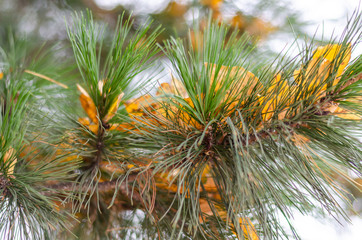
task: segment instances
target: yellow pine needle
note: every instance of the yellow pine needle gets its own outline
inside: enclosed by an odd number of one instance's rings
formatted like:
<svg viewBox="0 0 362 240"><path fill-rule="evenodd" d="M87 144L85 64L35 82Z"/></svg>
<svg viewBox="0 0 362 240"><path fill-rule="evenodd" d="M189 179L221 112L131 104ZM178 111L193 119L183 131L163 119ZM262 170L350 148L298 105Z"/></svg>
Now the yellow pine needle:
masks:
<svg viewBox="0 0 362 240"><path fill-rule="evenodd" d="M217 189L215 183L210 175L210 166L206 166L202 174L202 181L204 185L205 189L211 197L210 193L215 198L220 199L220 195L218 194ZM254 226L251 221L247 218L239 218L239 222L244 234L244 238L251 240L259 240L257 233ZM172 192L179 192L177 191L183 192L178 187L173 184L169 184L167 179L163 178L168 175L166 174L160 176L161 183L156 184L158 187L166 189ZM200 198L199 201L201 213L209 215L213 215L213 212L207 200ZM225 210L215 206L217 213L223 218L227 217L227 213ZM205 219L200 216L200 220L202 223Z"/></svg>
<svg viewBox="0 0 362 240"><path fill-rule="evenodd" d="M285 101L285 97L291 92L289 91L294 91L295 89L290 87L287 81L282 79L280 74L278 74L273 78L271 86L267 89L267 93L272 94L273 94L271 98L268 98L264 96L260 97L259 100L260 104L265 104L262 110L262 115L264 123L265 122L270 120L274 114L275 109L280 102ZM284 119L285 115L286 115L287 109L282 110L278 115L278 119L280 120ZM288 101L289 105L290 101Z"/></svg>
<svg viewBox="0 0 362 240"><path fill-rule="evenodd" d="M79 118L78 121L79 123L85 126L89 126L90 124L89 118L85 117L87 118Z"/></svg>
<svg viewBox="0 0 362 240"><path fill-rule="evenodd" d="M93 123L97 124L98 122L98 116L97 109L93 101L85 89L84 89L78 84L77 83L77 87L81 94L79 99L83 108Z"/></svg>
<svg viewBox="0 0 362 240"><path fill-rule="evenodd" d="M331 64L329 60L325 59L324 60L319 58L313 58L309 63L307 67L305 75L301 75L299 70L295 70L294 73L294 77L297 81L301 87L308 85L307 90L309 92L313 91L316 87L319 87L321 83L325 81L325 80L328 76L329 69ZM320 90L319 88L320 94L319 92L319 97L323 97L325 93L326 88L325 84Z"/></svg>
<svg viewBox="0 0 362 240"><path fill-rule="evenodd" d="M250 240L259 240L259 238L256 231L254 226L249 219L245 218L239 218L239 222L243 232L244 236L245 239ZM213 215L213 212L207 200L201 199L199 199L200 209L201 210L203 214L212 215ZM220 217L224 218L227 216L227 212L225 210L217 208L216 206L216 210ZM203 219L200 215L200 221L203 222ZM235 236L236 235L238 233L234 232ZM229 224L233 225L233 222Z"/></svg>
<svg viewBox="0 0 362 240"><path fill-rule="evenodd" d="M217 64L204 63L205 67L210 71L211 69L211 84L215 84L215 91L222 91L223 85L227 81L226 77L234 80L235 84L232 84L225 92L225 96L221 104L222 105L229 105L227 111L231 113L232 111L239 102L241 94L240 91L244 91L244 94L248 96L251 95L253 90L259 81L259 79L252 73L241 67L237 66L231 67L225 66L221 66L216 76L216 70ZM209 66L212 68L209 70Z"/></svg>
<svg viewBox="0 0 362 240"><path fill-rule="evenodd" d="M341 56L337 56L342 53L342 47L341 45L337 44L329 44L327 45L322 47L318 47L315 51L313 55L313 58L323 58L331 62L337 58L338 57L340 58ZM350 60L351 56L351 44L348 44L348 45L347 49L343 50L344 51L346 51L346 54L342 54L344 55L342 60L338 59L339 66L338 67L337 73L337 77L341 76L346 66Z"/></svg>
<svg viewBox="0 0 362 240"><path fill-rule="evenodd" d="M129 100L125 104L127 112L132 116L143 116L147 113L145 112L148 111L150 112L156 107L155 102L150 94L146 94L137 98Z"/></svg>
<svg viewBox="0 0 362 240"><path fill-rule="evenodd" d="M242 227L242 231L243 229L245 239L250 240L259 240L259 238L257 234L254 226L249 219L243 219L245 220L244 222L242 218L239 218L239 222Z"/></svg>
<svg viewBox="0 0 362 240"><path fill-rule="evenodd" d="M108 111L107 115L103 118L103 122L106 123L113 118L117 111L122 98L124 95L124 93L120 93L117 98L118 99L115 99Z"/></svg>
<svg viewBox="0 0 362 240"><path fill-rule="evenodd" d="M247 95L250 95L253 89L258 82L258 78L252 73L241 67L236 66L232 67L225 66L221 66L219 71L216 75L216 71L217 65L215 64L206 63L204 63L205 67L209 70L211 74L210 79L211 84L215 86L215 91L221 91L225 81L226 81L225 77L231 78L236 80L236 84L232 86L233 91L226 91L225 94L226 95L222 103L225 104L229 104L228 109L229 111L237 104L240 93L239 90L247 88ZM182 97L188 105L192 108L195 106L189 97L186 90L181 81L176 78L171 74L171 84L166 83L162 83L157 92L157 95L163 94L172 94L177 95ZM176 106L172 106L172 111L166 111L161 108L159 113L164 117L168 116L178 121L180 125L186 128L190 126L194 127L198 129L202 129L204 127L195 120L195 119L186 112L182 110L177 108Z"/></svg>
<svg viewBox="0 0 362 240"><path fill-rule="evenodd" d="M327 78L329 72L333 66L332 62L335 61L339 64L336 77L333 83L333 87L337 84L339 79L348 63L351 57L351 47L350 43L346 49L342 49L342 46L339 44L330 44L317 48L314 52L312 58L307 67L306 74L303 76L300 70L294 70L294 77L300 84L302 81L302 77L310 81L303 81L303 84L309 84L308 91L311 91ZM323 92L327 89L324 85L320 91ZM319 65L318 69L314 68ZM313 79L309 79L312 75ZM322 93L320 97L324 97ZM339 58L343 57L343 59Z"/></svg>
<svg viewBox="0 0 362 240"><path fill-rule="evenodd" d="M345 109L341 107L337 107L333 113L337 116L344 119L353 120L361 120L362 118L362 116L360 115L359 115L353 111Z"/></svg>
<svg viewBox="0 0 362 240"><path fill-rule="evenodd" d="M92 131L96 136L98 133L98 128L99 128L98 124L92 124L88 126L89 130Z"/></svg>
<svg viewBox="0 0 362 240"><path fill-rule="evenodd" d="M170 84L168 83L161 83L158 89L157 88L156 96L157 96L164 94L173 93L172 90L172 88Z"/></svg>
<svg viewBox="0 0 362 240"><path fill-rule="evenodd" d="M326 105L324 108L325 111L329 111L331 114L339 117L344 119L351 120L361 120L362 118L362 116L358 114L352 110L350 110L340 107L338 103L331 102L327 104Z"/></svg>
<svg viewBox="0 0 362 240"><path fill-rule="evenodd" d="M226 77L231 78L235 80L237 84L234 85L233 88L240 90L246 87L248 88L247 95L250 95L253 89L257 83L258 82L258 78L252 73L241 67L235 66L234 67L222 66L221 67L216 77L215 76L216 69L217 65L216 64L204 63L205 67L209 68L210 64L211 66L211 84L213 84L215 80L216 81L216 85L215 90L216 91L220 90ZM232 91L232 97L236 97L239 93L234 91L233 93Z"/></svg>
<svg viewBox="0 0 362 240"><path fill-rule="evenodd" d="M324 82L328 75L332 67L332 62L338 60L338 64L337 75L333 82L333 87L337 84L343 72L351 57L351 45L349 44L343 57L342 61L336 58L341 58L340 54L342 53L342 46L338 44L331 44L321 47L319 47L314 51L312 59L308 64L305 74L301 75L301 70L294 70L294 77L299 85L299 87L303 87L307 86L306 91L311 92L317 87L320 87L318 95L319 98L324 97L327 86L325 83L321 88L320 84ZM294 91L295 88L290 87L286 81L282 81L279 73L272 81L271 85L267 91L268 93L272 92L279 83L280 89L277 96L268 99L264 96L260 97L259 101L261 104L265 104L262 112L263 120L267 121L271 119L278 102L290 91ZM332 106L325 109L328 110L332 113L335 112L335 115L342 118L355 120L359 120L362 118L353 112L338 107ZM286 109L278 115L278 119L282 119L285 117Z"/></svg>
<svg viewBox="0 0 362 240"><path fill-rule="evenodd" d="M179 93L181 97L186 98L188 97L188 94L181 81L176 78L171 74L172 84L172 88L171 93L175 94L178 93Z"/></svg>
<svg viewBox="0 0 362 240"><path fill-rule="evenodd" d="M7 173L9 176L13 177L14 168L17 161L17 159L14 154L15 154L15 151L11 146L7 151L4 156L4 163L8 162L6 161L11 161L12 159L12 161Z"/></svg>
<svg viewBox="0 0 362 240"><path fill-rule="evenodd" d="M42 74L34 72L30 70L26 70L23 72L25 72L32 75L43 79L49 81L58 85L66 89L68 89L68 86L53 79Z"/></svg>
<svg viewBox="0 0 362 240"><path fill-rule="evenodd" d="M91 120L93 124L92 124L85 118L80 118L79 121L81 124L89 128L93 133L97 134L98 132L98 113L97 108L94 103L87 91L78 84L77 85L78 89L81 94L79 99L83 108ZM124 93L120 93L117 98L118 99L115 99L108 111L108 112L102 121L106 123L114 117L115 113L116 113ZM104 82L103 80L98 82L98 87L101 94L102 94L103 90Z"/></svg>
<svg viewBox="0 0 362 240"><path fill-rule="evenodd" d="M87 117L85 118L80 118L79 117L78 122L81 124L86 127L95 134L99 133L98 132L98 124L92 124Z"/></svg>

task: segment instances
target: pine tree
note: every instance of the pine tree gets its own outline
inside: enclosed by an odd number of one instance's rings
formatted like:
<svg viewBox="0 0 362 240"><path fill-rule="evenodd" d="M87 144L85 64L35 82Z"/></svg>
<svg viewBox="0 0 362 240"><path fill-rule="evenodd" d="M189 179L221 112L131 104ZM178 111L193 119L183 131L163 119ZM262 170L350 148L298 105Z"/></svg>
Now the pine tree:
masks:
<svg viewBox="0 0 362 240"><path fill-rule="evenodd" d="M347 193L334 179L336 175L358 185L346 172L351 171L361 177L361 143L356 135L361 131L362 102L361 75L361 56L351 60L351 55L361 39L361 14L357 12L351 17L340 39L332 39L324 46L310 40L300 50L300 54L292 58L285 54L271 60L259 51L253 38L223 24L210 21L202 31L197 24L186 39L172 37L161 45L156 43L163 27L153 28L151 23L139 26L136 30L130 17L120 16L115 33L94 21L91 13L75 14L67 26L74 62L66 58L66 65L50 46L37 49L10 33L8 42L1 44L0 103L0 234L3 239L67 239L72 238L115 239L259 239L300 238L290 223L291 237L279 221L282 217L289 223L294 210L306 214L318 208L335 217L349 218L340 205L340 200L348 202ZM166 57L172 72L168 83L158 83L161 55Z"/></svg>

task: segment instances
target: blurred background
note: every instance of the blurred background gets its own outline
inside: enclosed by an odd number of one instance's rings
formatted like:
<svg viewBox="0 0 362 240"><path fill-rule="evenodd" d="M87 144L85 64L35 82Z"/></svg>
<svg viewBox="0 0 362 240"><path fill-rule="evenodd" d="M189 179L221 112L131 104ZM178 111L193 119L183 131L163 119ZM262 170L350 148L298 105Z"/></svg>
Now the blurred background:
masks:
<svg viewBox="0 0 362 240"><path fill-rule="evenodd" d="M341 34L347 22L347 17L352 15L353 11L359 11L360 0L201 0L0 0L0 43L7 41L9 31L19 36L26 36L27 41L35 47L57 44L60 56L71 61L72 57L67 38L66 22L71 23L73 11L84 11L88 8L93 12L95 19L101 23L106 23L111 33L116 24L118 15L125 11L126 16L132 15L134 22L134 29L148 21L153 21L154 28L161 24L165 30L157 40L161 46L164 41L174 35L185 39L189 34L193 42L200 38L191 30L194 22L200 22L200 28L204 26L203 22L209 15L214 21L227 23L232 28L237 29L242 33L246 32L254 36L260 48L269 53L268 57L276 55L290 46L297 37L305 41L313 37L318 41L327 41ZM346 182L340 181L345 188L354 195L353 206L345 206L352 220L352 225L342 221L343 227L334 219L326 217L322 219L312 216L303 216L297 213L295 214L294 225L304 240L325 239L333 240L338 239L361 239L362 220L357 213L362 213L362 202L361 189L356 189ZM352 58L358 56L362 53L360 45L354 52ZM288 54L298 53L291 50ZM355 179L361 183L362 179Z"/></svg>

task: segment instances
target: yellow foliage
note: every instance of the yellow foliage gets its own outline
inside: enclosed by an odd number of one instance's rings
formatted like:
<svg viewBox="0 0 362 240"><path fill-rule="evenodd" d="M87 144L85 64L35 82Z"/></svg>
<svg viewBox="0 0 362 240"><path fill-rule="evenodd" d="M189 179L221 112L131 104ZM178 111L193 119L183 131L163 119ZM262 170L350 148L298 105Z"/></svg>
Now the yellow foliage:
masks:
<svg viewBox="0 0 362 240"><path fill-rule="evenodd" d="M86 91L78 84L77 83L77 87L81 94L79 99L83 108L93 123L97 124L98 122L98 114L97 109L92 99Z"/></svg>
<svg viewBox="0 0 362 240"><path fill-rule="evenodd" d="M208 195L209 199L219 200L221 199L214 181L210 174L210 168L207 164L202 174L202 178L201 180ZM240 225L242 228L244 235L245 239L255 240L259 239L254 226L248 218L240 218L239 221ZM166 177L169 174L164 173L156 177L156 184L157 188L165 189L171 192L175 193L177 192L182 193L183 189L179 189L175 183L171 184ZM201 198L199 199L200 211L204 214L209 215L213 215L213 212L209 204L209 202L205 199ZM222 219L226 219L228 213L220 206L214 204L215 210ZM200 215L200 222L202 223L204 219ZM177 171L176 169L172 171Z"/></svg>
<svg viewBox="0 0 362 240"><path fill-rule="evenodd" d="M188 8L188 6L181 4L175 1L173 1L169 3L166 9L166 12L170 15L176 17L181 17L187 12Z"/></svg>
<svg viewBox="0 0 362 240"><path fill-rule="evenodd" d="M212 13L212 19L216 21L215 22L219 24L219 25L222 24L223 20L223 17L221 12L219 11L221 10L214 10Z"/></svg>
<svg viewBox="0 0 362 240"><path fill-rule="evenodd" d="M318 60L322 59L322 64L320 68L324 68L322 70L328 73L332 69L334 61L338 66L337 73L332 85L335 86L338 82L346 67L351 57L351 47L350 43L346 48L342 49L342 46L338 44L329 44L323 47L318 47L314 52L313 56L312 63ZM341 107L337 104L333 102L324 107L323 111L328 111L333 114L341 118L352 120L361 120L361 116L357 114L353 111L345 109ZM322 91L326 91L326 86L325 84L321 90ZM326 78L323 78L318 81L324 80ZM313 81L317 82L317 80L313 80Z"/></svg>
<svg viewBox="0 0 362 240"><path fill-rule="evenodd" d="M91 121L90 123L89 119L83 118L79 118L79 123L89 128L89 130L96 134L98 133L99 123L98 118L99 120L99 114L97 110L97 108L92 99L89 95L86 90L82 88L78 83L77 87L81 94L80 97L80 101L83 108L87 114ZM102 123L106 123L113 118L117 111L121 101L124 94L120 93L111 105L107 113L103 119L102 118ZM103 81L99 81L98 83L98 87L101 94L102 96L103 92L103 87L104 83Z"/></svg>
<svg viewBox="0 0 362 240"><path fill-rule="evenodd" d="M213 64L205 63L205 66L211 65L211 85L216 81L216 86L215 91L219 91L223 84L226 80L226 78L234 79L235 84L231 85L232 90L241 90L247 87L247 92L244 94L250 95L253 89L258 82L258 78L252 73L248 71L241 67L235 66L234 67L222 66L221 67L217 75L216 74L217 65ZM237 98L240 94L240 92L232 91L231 92L229 88L226 93L232 98Z"/></svg>
<svg viewBox="0 0 362 240"><path fill-rule="evenodd" d="M205 63L205 68L211 66L211 74L210 78L211 80L210 85L215 84L215 92L220 91L225 91L225 96L223 102L220 104L223 105L230 104L227 110L230 110L235 107L235 106L239 101L241 96L241 92L243 92L243 95L250 95L255 87L259 81L257 77L252 73L241 67L236 66L232 67L225 66L221 66L217 74L216 75L217 65L215 64ZM233 79L233 83L224 90L225 86L225 82L228 79L226 78Z"/></svg>
<svg viewBox="0 0 362 240"><path fill-rule="evenodd" d="M301 70L296 70L294 73L294 77L298 83L303 86L307 84L308 86L307 91L312 91L318 86L325 81L333 67L333 63L337 62L339 64L336 77L332 84L334 86L338 83L339 79L348 63L351 57L351 45L349 44L347 48L343 49L341 45L337 44L329 44L323 47L319 47L313 52L312 60L308 63L305 74L301 74ZM326 86L328 85L324 84L319 91L321 97L325 96ZM342 57L343 54L343 59L339 59Z"/></svg>
<svg viewBox="0 0 362 240"><path fill-rule="evenodd" d="M263 121L269 121L272 117L274 114L275 109L282 103L285 104L285 109L282 110L278 115L278 119L280 120L284 119L287 111L287 108L291 102L291 98L289 97L294 94L295 88L291 88L287 82L286 80L282 80L280 74L277 74L273 79L270 86L267 90L267 94L272 96L271 97L263 96L259 98L260 104L264 106L262 110L262 113Z"/></svg>
<svg viewBox="0 0 362 240"><path fill-rule="evenodd" d="M341 76L351 57L351 47L350 43L346 49L342 49L341 50L342 46L338 44L329 44L327 45L322 47L318 47L315 51L312 58L317 59L322 58L327 60L331 62L337 59L338 64L337 77L336 75L337 78ZM339 55L343 55L343 60L341 58L342 56Z"/></svg>
<svg viewBox="0 0 362 240"><path fill-rule="evenodd" d="M276 30L276 27L275 27L268 22L261 20L263 19L258 18L254 18L246 27L245 31L247 31L250 35L257 36L260 38L264 38L266 36L270 33Z"/></svg>
<svg viewBox="0 0 362 240"><path fill-rule="evenodd" d="M305 73L303 74L300 69L295 71L294 74L298 86L290 86L286 80L282 80L280 74L274 77L270 86L265 93L272 97L262 96L259 99L260 104L264 106L262 112L263 121L268 121L273 117L275 110L282 103L284 104L285 108L279 112L278 117L279 120L284 119L289 105L292 103L291 101L295 96L297 88L302 88L301 94L307 92L314 93L317 91L318 98L324 97L326 93L327 85L323 83L329 75L332 69L334 61L340 61L337 71L337 74L333 82L333 87L338 83L339 79L350 59L351 49L349 44L347 48L342 61L335 58L340 58L342 53L341 45L336 44L334 45L329 44L329 45L323 47L319 47L314 52L312 59L307 65ZM323 111L327 111L331 113L335 113L336 116L348 119L360 119L360 117L351 111L348 111L339 107L338 104L332 103L323 105Z"/></svg>
<svg viewBox="0 0 362 240"><path fill-rule="evenodd" d="M17 158L15 156L15 150L11 147L9 147L9 148L4 155L4 157L3 159L5 164L7 161L12 161L9 167L7 174L8 176L13 177L14 169L15 165L17 161Z"/></svg>
<svg viewBox="0 0 362 240"><path fill-rule="evenodd" d="M157 91L157 95L167 94L171 94L180 96L183 98L188 98L188 94L181 81L176 78L171 74L171 84L167 83L162 83Z"/></svg>
<svg viewBox="0 0 362 240"><path fill-rule="evenodd" d="M246 23L244 17L240 14L235 15L232 19L231 18L230 24L232 27L241 29L245 27Z"/></svg>
<svg viewBox="0 0 362 240"><path fill-rule="evenodd" d="M157 113L157 108L159 107L157 103L151 95L147 94L134 99L132 99L124 103L126 110L128 113L131 119L137 120L144 123L144 124L149 125L149 122L153 122L159 124L159 122L154 118L146 118L148 119L144 118L150 115L147 114L152 113L159 116L161 115ZM130 121L132 122L127 122L120 124L112 124L109 130L126 131L132 129L136 130L138 129L134 129L135 123L136 122Z"/></svg>
<svg viewBox="0 0 362 240"><path fill-rule="evenodd" d="M317 89L315 88L319 87L318 92L319 97L321 97L325 96L325 93L327 85L325 84L321 86L321 83L325 81L328 76L329 69L330 65L330 61L325 59L321 61L321 60L317 58L313 58L309 63L307 67L306 71L304 75L301 73L301 70L297 70L294 72L294 76L298 84L302 87L308 92L312 92L312 93ZM303 86L308 86L306 87Z"/></svg>
<svg viewBox="0 0 362 240"><path fill-rule="evenodd" d="M79 118L78 121L79 123L85 126L89 126L90 124L89 118Z"/></svg>
<svg viewBox="0 0 362 240"><path fill-rule="evenodd" d="M229 89L225 90L225 97L222 105L229 104L229 111L237 104L240 97L240 91L247 89L245 93L246 94L250 95L254 87L256 86L258 79L255 75L241 67L232 67L222 66L216 75L216 64L211 64L205 63L205 66L211 71L210 82L215 85L214 92L221 91L224 86L224 81L228 78L234 79L235 84L231 85L232 91ZM185 128L191 126L197 129L203 129L203 126L187 112L185 108L175 107L177 106L172 106L167 110L159 108L158 113L165 118L170 118ZM171 84L163 83L158 90L158 94L164 93L165 94L173 94L182 97L190 108L195 108L192 100L188 95L186 90L181 81L180 81L171 75L172 80ZM134 109L127 109L128 113L135 112ZM136 107L134 108L138 109L140 108Z"/></svg>
<svg viewBox="0 0 362 240"><path fill-rule="evenodd" d="M335 110L331 110L331 114L332 113L337 116L344 119L353 120L362 120L362 116L358 114L353 111L345 109L341 107L337 107Z"/></svg>
<svg viewBox="0 0 362 240"><path fill-rule="evenodd" d="M174 107L174 110L176 110L176 113L168 112L168 113L171 117L173 119L179 122L179 124L185 128L186 128L189 126L191 126L195 128L200 130L203 129L203 125L202 125L194 118L188 113L183 109L178 108ZM192 108L194 108L194 105L191 98L185 98L186 103ZM165 114L164 117L166 117Z"/></svg>
<svg viewBox="0 0 362 240"><path fill-rule="evenodd" d="M239 218L239 222L242 227L243 232L246 240L259 240L259 238L256 231L254 226L249 219L245 218L244 217L244 221L242 218Z"/></svg>
<svg viewBox="0 0 362 240"><path fill-rule="evenodd" d="M291 140L298 146L298 145L301 146L310 141L311 140L306 137L302 135L296 133L295 132L292 136Z"/></svg>
<svg viewBox="0 0 362 240"><path fill-rule="evenodd" d="M128 113L129 113L131 117L134 116L139 116L137 117L145 116L147 115L146 111L152 112L156 105L152 97L148 94L144 95L143 95L135 99L130 100L125 103L126 109Z"/></svg>
<svg viewBox="0 0 362 240"><path fill-rule="evenodd" d="M197 51L202 49L203 41L203 33L199 31L194 32L196 31L191 30L190 33L190 38L191 44L194 50Z"/></svg>
<svg viewBox="0 0 362 240"><path fill-rule="evenodd" d="M125 174L127 170L135 167L133 164L128 164L123 166L123 169L120 165L110 162L106 161L102 161L99 166L102 171L107 172L113 174Z"/></svg>
<svg viewBox="0 0 362 240"><path fill-rule="evenodd" d="M98 134L99 123L95 124L94 123L89 121L89 118L78 118L78 122L89 129L92 132L96 135Z"/></svg>
<svg viewBox="0 0 362 240"><path fill-rule="evenodd" d="M304 88L308 83L307 91L313 92L315 88L321 84L327 78L333 62L341 50L341 45L328 45L324 47L320 47L314 52L313 57L307 67L306 72L302 75L298 69L294 75L299 85L290 86L286 80L281 78L281 74L277 74L273 79L269 87L266 91L266 96L259 96L259 104L263 106L261 112L264 123L268 121L274 116L276 109L279 109L277 119L282 120L285 118L289 107L295 97L298 88ZM245 95L251 95L253 90L259 81L255 75L241 67L233 66L235 67L221 66L216 74L217 64L205 63L205 67L210 71L210 84L215 86L214 92L225 91L225 97L221 104L223 106L229 104L228 110L232 110L240 100L240 92L244 92ZM147 116L143 109L151 111L163 119L168 118L182 126L186 129L192 127L203 130L204 126L188 113L187 108L182 107L172 106L166 110L161 108L152 100L150 95L145 95L126 103L126 109L131 116ZM195 108L192 100L188 95L183 83L171 75L171 83L162 83L157 92L157 95L164 94L172 94L182 97L190 108ZM355 119L359 119L361 117L350 111L335 107L331 105L322 110L328 111L342 118ZM334 85L337 83L347 64L350 58L350 44L346 51L346 55L338 68L338 71ZM326 84L319 89L319 97L325 96ZM229 87L224 84L227 78L233 79L233 82ZM280 109L281 103L285 109Z"/></svg>
<svg viewBox="0 0 362 240"><path fill-rule="evenodd" d="M119 105L124 94L122 93L120 93L116 99L114 101L109 109L107 114L106 115L103 119L103 122L106 123L111 119L113 118L117 111L119 107Z"/></svg>
<svg viewBox="0 0 362 240"><path fill-rule="evenodd" d="M218 10L220 6L223 1L224 0L201 0L201 4L210 8L214 10Z"/></svg>

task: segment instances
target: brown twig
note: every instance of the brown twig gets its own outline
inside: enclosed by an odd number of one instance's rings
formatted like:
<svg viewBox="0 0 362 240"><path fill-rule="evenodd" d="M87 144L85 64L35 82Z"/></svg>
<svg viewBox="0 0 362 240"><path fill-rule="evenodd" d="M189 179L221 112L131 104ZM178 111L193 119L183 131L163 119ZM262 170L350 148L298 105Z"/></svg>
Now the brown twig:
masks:
<svg viewBox="0 0 362 240"><path fill-rule="evenodd" d="M10 184L9 180L4 176L5 175L0 174L0 190L2 190L2 196L0 196L0 200L4 200L2 199L7 196L8 192L8 189L7 188Z"/></svg>
<svg viewBox="0 0 362 240"><path fill-rule="evenodd" d="M360 73L360 74L353 78L352 78L345 83L340 89L339 92L341 91L352 84L362 79L362 73Z"/></svg>
<svg viewBox="0 0 362 240"><path fill-rule="evenodd" d="M44 186L49 189L48 193L53 191L51 190L58 191L73 191L76 186L77 186L75 183L71 182L68 182L64 183L59 183L51 184L53 183L47 184ZM114 191L115 190L118 183L118 179L114 179L114 180L103 182L99 182L97 186L99 191L104 192ZM129 176L119 185L119 190L127 190L127 187L131 188L130 183L134 182L137 179L138 175L134 174ZM85 187L84 187L84 191L85 191L89 188Z"/></svg>

